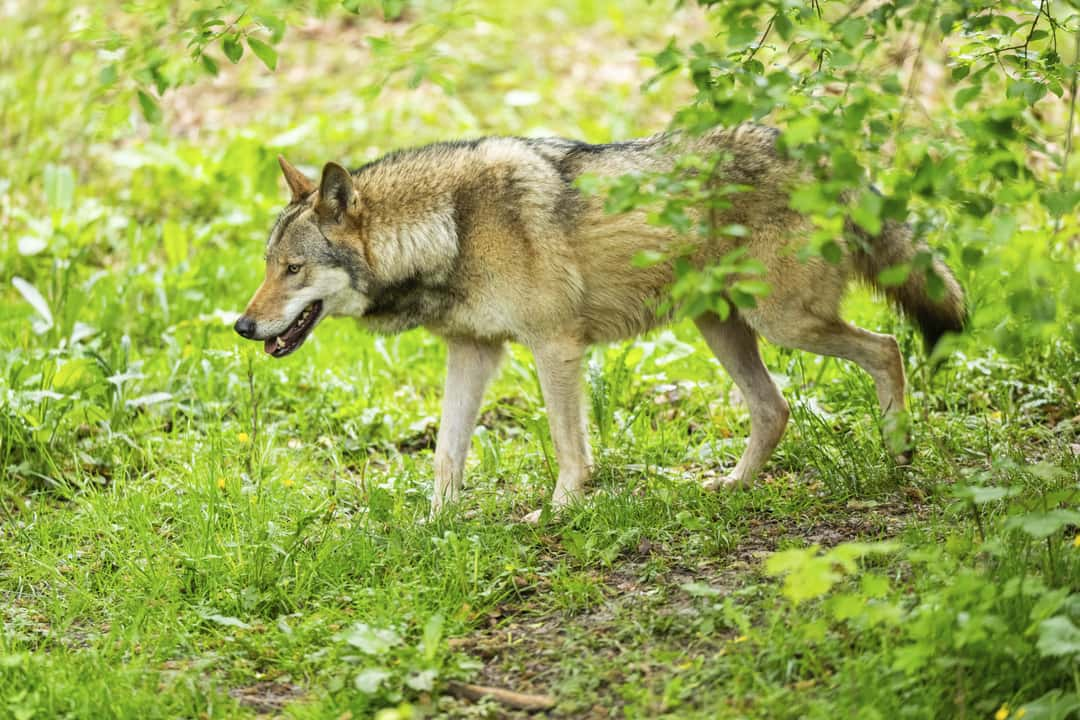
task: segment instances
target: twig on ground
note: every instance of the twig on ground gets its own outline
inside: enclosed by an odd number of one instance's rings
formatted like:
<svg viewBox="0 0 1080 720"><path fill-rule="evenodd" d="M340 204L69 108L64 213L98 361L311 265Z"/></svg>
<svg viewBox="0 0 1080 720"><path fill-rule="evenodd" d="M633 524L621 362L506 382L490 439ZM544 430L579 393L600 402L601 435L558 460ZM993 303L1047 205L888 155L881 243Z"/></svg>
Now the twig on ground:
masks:
<svg viewBox="0 0 1080 720"><path fill-rule="evenodd" d="M448 691L453 695L460 698L476 701L488 697L505 706L517 709L531 711L547 710L553 708L556 703L555 699L549 695L528 694L504 689L466 683L451 680L448 684Z"/></svg>

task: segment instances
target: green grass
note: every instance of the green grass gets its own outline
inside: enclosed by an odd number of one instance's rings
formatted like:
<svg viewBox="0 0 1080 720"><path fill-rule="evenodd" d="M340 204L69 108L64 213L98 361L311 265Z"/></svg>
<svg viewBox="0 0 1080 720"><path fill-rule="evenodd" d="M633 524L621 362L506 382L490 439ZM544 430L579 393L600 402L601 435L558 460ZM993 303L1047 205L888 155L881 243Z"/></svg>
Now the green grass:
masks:
<svg viewBox="0 0 1080 720"><path fill-rule="evenodd" d="M1008 353L994 344L1026 323L1025 310L1006 309L994 291L1025 256L1054 257L1068 267L1067 243L1046 251L1038 228L1022 228L981 266L954 262L973 300L973 325L943 367L931 374L910 328L862 291L851 295L847 315L865 326L898 334L908 364L917 453L912 469L898 470L887 459L870 379L846 364L770 347L763 351L794 409L792 424L759 484L744 492L712 496L697 488L704 475L734 464L749 428L745 408L689 323L592 353L588 376L597 471L588 502L534 528L515 521L544 502L554 485L552 448L531 358L516 346L486 399L462 506L426 523L444 350L424 331L376 339L344 319L325 323L299 354L275 362L235 337L228 322L260 281L262 241L283 196L273 158L280 151L311 167L331 157L356 163L393 146L482 133L547 131L599 141L653 132L688 95L676 77L638 92L652 65L638 54L659 51L671 32L702 33L701 12L651 4L556 3L551 9L480 8L483 22L448 34L452 93L395 78L377 99L350 96L350 59L375 20L329 21L287 36L277 77L246 60L222 81L165 97L166 124L150 129L108 90L93 90L100 62L90 39L68 35L74 6L55 0L0 20L0 189L0 461L0 718L351 717L504 717L504 708L449 697L451 678L553 695L560 717L990 717L1004 702L1015 708L1056 689L1080 693L1076 650L1046 651L1048 617L1080 619L1080 561L1075 522L1063 521L1044 534L1023 524L1077 506L1080 358L1065 317ZM816 549L881 540L896 544L847 568L833 555L821 566ZM786 586L765 562L776 550L802 554ZM37 289L53 320L49 327L13 283L17 277ZM504 101L513 88L539 93L538 103L522 108ZM1057 294L1077 293L1063 269Z"/></svg>

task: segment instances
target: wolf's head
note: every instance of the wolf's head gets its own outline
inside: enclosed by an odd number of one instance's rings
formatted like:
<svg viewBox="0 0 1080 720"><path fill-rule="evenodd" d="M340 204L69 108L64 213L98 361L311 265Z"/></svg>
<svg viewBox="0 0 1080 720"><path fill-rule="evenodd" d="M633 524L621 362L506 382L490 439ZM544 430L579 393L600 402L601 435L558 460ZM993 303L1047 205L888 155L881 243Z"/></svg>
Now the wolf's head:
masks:
<svg viewBox="0 0 1080 720"><path fill-rule="evenodd" d="M265 352L275 357L283 357L298 349L319 322L328 315L361 315L369 301L364 292L368 267L363 258L360 201L350 173L337 163L327 163L318 186L280 156L279 161L292 196L271 230L266 247L266 277L233 328L244 338L264 341Z"/></svg>

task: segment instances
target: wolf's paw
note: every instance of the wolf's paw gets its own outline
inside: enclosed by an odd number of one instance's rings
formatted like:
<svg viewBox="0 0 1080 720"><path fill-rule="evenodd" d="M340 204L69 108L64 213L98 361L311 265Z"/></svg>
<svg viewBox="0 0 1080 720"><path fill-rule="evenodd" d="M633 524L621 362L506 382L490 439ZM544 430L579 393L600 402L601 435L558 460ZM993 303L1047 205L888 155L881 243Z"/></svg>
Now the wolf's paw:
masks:
<svg viewBox="0 0 1080 720"><path fill-rule="evenodd" d="M422 524L433 522L444 512L445 506L441 503L432 503L426 517L423 517L418 521Z"/></svg>
<svg viewBox="0 0 1080 720"><path fill-rule="evenodd" d="M741 479L731 474L709 478L703 481L701 485L704 490L711 492L718 492L738 489L744 487L748 484L744 479Z"/></svg>

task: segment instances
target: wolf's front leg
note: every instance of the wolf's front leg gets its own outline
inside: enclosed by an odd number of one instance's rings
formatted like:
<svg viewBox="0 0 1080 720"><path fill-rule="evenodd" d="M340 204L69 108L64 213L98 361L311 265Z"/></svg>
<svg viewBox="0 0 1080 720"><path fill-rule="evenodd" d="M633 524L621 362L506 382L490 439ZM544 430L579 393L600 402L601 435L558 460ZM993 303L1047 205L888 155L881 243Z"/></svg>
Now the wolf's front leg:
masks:
<svg viewBox="0 0 1080 720"><path fill-rule="evenodd" d="M447 376L440 424L437 437L434 463L435 471L435 483L430 514L435 515L445 503L456 501L459 496L466 458L479 409L486 386L498 368L503 352L502 343L487 343L470 339L453 338L448 340Z"/></svg>
<svg viewBox="0 0 1080 720"><path fill-rule="evenodd" d="M592 458L588 440L586 407L584 401L581 373L582 362L586 349L585 344L567 337L536 345L533 350L549 420L552 438L559 467L558 478L552 499L552 506L557 509L582 498L585 484L591 470ZM540 514L539 510L526 516L525 522L537 522Z"/></svg>

